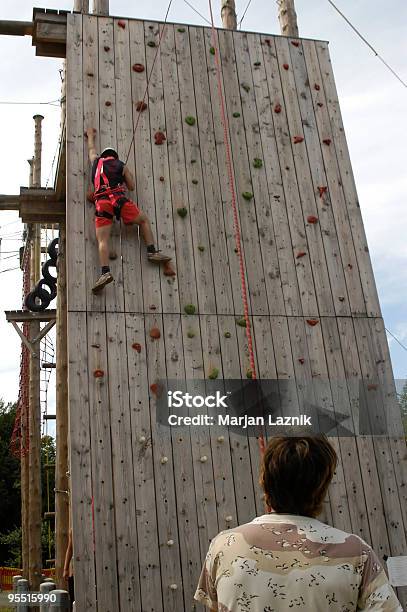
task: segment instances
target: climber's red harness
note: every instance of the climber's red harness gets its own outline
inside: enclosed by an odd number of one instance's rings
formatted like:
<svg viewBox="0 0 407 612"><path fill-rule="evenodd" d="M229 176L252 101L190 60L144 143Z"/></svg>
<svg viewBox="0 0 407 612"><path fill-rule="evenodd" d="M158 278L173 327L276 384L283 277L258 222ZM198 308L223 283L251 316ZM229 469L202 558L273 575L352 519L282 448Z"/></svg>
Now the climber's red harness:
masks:
<svg viewBox="0 0 407 612"><path fill-rule="evenodd" d="M118 186L114 188L110 187L109 180L104 171L104 162L117 159L113 157L109 157L105 158L100 158L97 165L94 182L95 188L95 203L101 200L109 200L112 205L115 214L113 215L106 211L96 209L95 216L110 219L117 218L115 219L120 220L122 207L128 202L123 186Z"/></svg>

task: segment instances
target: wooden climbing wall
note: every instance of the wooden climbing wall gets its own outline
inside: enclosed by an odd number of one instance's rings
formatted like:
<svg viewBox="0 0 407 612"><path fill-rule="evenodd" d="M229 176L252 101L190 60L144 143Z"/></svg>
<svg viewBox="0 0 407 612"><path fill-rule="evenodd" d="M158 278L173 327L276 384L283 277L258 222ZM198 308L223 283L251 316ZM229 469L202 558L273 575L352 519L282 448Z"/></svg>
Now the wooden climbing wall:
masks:
<svg viewBox="0 0 407 612"><path fill-rule="evenodd" d="M135 104L142 99L163 24L71 14L68 18L67 85L67 240L69 339L70 458L77 612L92 610L103 612L172 612L199 610L192 601L201 565L211 538L220 531L251 519L264 511L257 483L259 456L257 440L204 428L181 434L173 429L157 435L156 400L149 387L159 378L205 379L215 367L223 378L245 378L248 365L245 329L235 324L243 311L211 33L208 28L167 25L153 70L146 110L139 115ZM358 380L378 381L386 393L379 410L399 420L389 354L326 42L218 30L217 35L230 131L249 295L249 303L259 377L296 381L299 395L304 380L321 379L321 402L352 417ZM340 528L353 531L372 543L379 556L406 554L407 496L405 443L395 438L333 438L341 461L325 505L324 518ZM115 279L102 296L94 297L90 290L99 273L92 207L84 197L90 180L84 129L96 127L99 147L115 146L136 176L136 200L151 219L159 247L173 255L178 276L170 280L147 261L134 228L115 228L113 242L117 257L111 265ZM156 131L163 131L167 140L160 146L153 144ZM161 330L161 338L153 341L148 334L153 325ZM183 311L186 304L196 305L196 314L188 315ZM137 62L146 67L142 73L131 69ZM188 215L182 219L177 210L185 206ZM134 144L132 138L136 121L140 120ZM195 125L188 125L185 117L195 117ZM317 319L318 325L308 326L307 319ZM94 377L95 370L103 370L103 378Z"/></svg>

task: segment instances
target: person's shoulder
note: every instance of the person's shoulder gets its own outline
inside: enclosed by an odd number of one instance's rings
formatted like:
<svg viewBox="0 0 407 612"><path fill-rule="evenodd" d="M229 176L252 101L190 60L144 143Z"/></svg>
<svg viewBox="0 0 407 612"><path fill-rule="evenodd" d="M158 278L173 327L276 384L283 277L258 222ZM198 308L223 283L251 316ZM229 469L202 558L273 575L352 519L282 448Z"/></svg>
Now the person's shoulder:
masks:
<svg viewBox="0 0 407 612"><path fill-rule="evenodd" d="M359 536L353 533L342 530L327 524L320 521L315 521L315 525L317 526L317 532L320 540L332 545L336 545L343 548L349 556L362 556L364 553L367 554L373 549Z"/></svg>

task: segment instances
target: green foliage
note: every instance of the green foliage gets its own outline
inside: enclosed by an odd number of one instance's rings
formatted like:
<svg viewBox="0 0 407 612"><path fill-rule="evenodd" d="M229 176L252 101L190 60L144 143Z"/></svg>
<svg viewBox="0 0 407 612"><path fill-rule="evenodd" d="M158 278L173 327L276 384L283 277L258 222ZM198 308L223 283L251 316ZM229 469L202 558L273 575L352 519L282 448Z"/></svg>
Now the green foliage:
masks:
<svg viewBox="0 0 407 612"><path fill-rule="evenodd" d="M407 380L404 385L401 393L399 396L399 402L404 430L405 435L407 438Z"/></svg>

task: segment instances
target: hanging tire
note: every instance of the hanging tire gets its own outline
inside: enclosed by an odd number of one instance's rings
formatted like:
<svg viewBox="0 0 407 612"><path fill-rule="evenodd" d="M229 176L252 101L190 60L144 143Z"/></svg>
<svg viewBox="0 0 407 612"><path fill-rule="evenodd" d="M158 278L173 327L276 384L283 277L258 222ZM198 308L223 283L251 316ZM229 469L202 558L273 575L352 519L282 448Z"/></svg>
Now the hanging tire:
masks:
<svg viewBox="0 0 407 612"><path fill-rule="evenodd" d="M56 260L52 260L50 259L45 262L42 267L42 274L48 285L52 286L52 285L56 284L57 280L56 276L51 276L53 275L49 272L50 268L55 268L56 271Z"/></svg>
<svg viewBox="0 0 407 612"><path fill-rule="evenodd" d="M54 238L49 244L47 248L47 252L51 260L56 261L58 256L58 250L59 238Z"/></svg>
<svg viewBox="0 0 407 612"><path fill-rule="evenodd" d="M33 312L41 312L46 310L50 303L50 299L48 298L44 299L45 296L37 294L36 290L34 290L28 294L25 300L25 305L27 309Z"/></svg>
<svg viewBox="0 0 407 612"><path fill-rule="evenodd" d="M45 279L41 279L37 285L35 289L36 294L42 299L52 301L56 298L57 294L57 286L54 282L51 286Z"/></svg>

